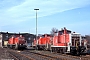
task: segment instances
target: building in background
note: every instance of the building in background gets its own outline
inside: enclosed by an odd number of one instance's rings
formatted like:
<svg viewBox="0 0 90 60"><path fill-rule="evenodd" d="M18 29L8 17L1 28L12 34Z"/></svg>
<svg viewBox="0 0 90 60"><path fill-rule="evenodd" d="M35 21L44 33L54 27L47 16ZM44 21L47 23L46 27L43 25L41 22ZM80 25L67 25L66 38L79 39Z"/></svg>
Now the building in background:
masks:
<svg viewBox="0 0 90 60"><path fill-rule="evenodd" d="M21 36L25 37L25 39L27 43L26 44L30 46L32 46L32 43L35 37L35 35L34 34L26 33L14 33L4 32L0 32L0 47L7 47L7 45L9 38L11 38L13 36L18 36L23 35Z"/></svg>

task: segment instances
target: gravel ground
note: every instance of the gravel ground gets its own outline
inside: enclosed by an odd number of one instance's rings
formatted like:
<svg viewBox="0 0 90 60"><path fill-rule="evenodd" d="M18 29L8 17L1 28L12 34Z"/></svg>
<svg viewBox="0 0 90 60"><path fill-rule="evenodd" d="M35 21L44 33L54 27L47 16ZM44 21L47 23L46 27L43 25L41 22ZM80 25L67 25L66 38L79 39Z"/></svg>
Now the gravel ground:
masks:
<svg viewBox="0 0 90 60"><path fill-rule="evenodd" d="M13 60L15 59L11 58L9 54L5 48L0 48L0 60Z"/></svg>

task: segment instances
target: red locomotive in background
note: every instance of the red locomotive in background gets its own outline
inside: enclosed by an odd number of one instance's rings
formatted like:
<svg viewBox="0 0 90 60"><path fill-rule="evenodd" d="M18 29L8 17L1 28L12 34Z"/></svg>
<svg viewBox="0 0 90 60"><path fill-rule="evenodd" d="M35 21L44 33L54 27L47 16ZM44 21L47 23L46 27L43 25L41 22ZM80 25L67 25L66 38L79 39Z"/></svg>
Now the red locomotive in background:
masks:
<svg viewBox="0 0 90 60"><path fill-rule="evenodd" d="M55 32L54 36L53 36L46 34L42 35L39 39L35 40L34 41L33 46L37 48L38 49L49 50L53 52L67 53L74 54L72 55L77 55L84 54L86 49L84 45L82 45L82 41L81 43L82 39L81 34L73 32L73 33L69 30L68 30L65 28L57 32Z"/></svg>
<svg viewBox="0 0 90 60"><path fill-rule="evenodd" d="M51 44L51 39L50 41L51 37L49 34L45 34L41 36L40 36L38 40L36 40L38 41L34 40L33 47L36 47L36 49L37 49L49 50L49 48ZM37 47L36 46L37 44Z"/></svg>
<svg viewBox="0 0 90 60"><path fill-rule="evenodd" d="M21 34L20 36L13 36L10 38L9 38L8 42L7 47L15 49L25 49L26 47L26 43L25 45L26 42L24 36L23 38Z"/></svg>

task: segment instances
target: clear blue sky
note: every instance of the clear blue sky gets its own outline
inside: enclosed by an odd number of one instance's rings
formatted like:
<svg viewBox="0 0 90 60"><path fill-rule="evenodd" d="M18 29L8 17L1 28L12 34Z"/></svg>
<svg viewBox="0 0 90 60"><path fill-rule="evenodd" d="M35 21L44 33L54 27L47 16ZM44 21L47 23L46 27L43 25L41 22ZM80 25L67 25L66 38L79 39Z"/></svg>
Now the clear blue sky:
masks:
<svg viewBox="0 0 90 60"><path fill-rule="evenodd" d="M15 33L20 32L28 32L36 34L35 33L35 29L36 25L35 24L36 20L35 15L36 17L35 13L34 8L39 8L40 10L38 12L38 34L50 33L51 29L54 27L60 30L61 28L65 27L70 30L74 31L78 33L79 33L83 34L81 35L90 34L90 0L0 0L0 31L17 32Z"/></svg>

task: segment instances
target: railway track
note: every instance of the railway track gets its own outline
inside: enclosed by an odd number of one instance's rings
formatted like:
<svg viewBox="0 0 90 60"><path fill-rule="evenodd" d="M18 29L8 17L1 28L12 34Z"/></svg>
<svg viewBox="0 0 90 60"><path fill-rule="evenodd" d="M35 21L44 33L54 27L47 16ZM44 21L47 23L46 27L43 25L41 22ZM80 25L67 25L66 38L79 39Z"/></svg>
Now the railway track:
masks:
<svg viewBox="0 0 90 60"><path fill-rule="evenodd" d="M81 57L77 56L68 55L64 54L52 53L48 51L44 51L30 50L19 51L17 50L7 49L7 53L8 53L11 58L12 56L12 59L17 60L90 60L90 56L89 55L87 56L79 56Z"/></svg>
<svg viewBox="0 0 90 60"><path fill-rule="evenodd" d="M37 54L41 55L48 56L55 58L59 60L90 60L90 55L88 56L83 55L81 56L75 56L64 54L55 53L51 53L48 51L37 51L33 50L28 52Z"/></svg>
<svg viewBox="0 0 90 60"><path fill-rule="evenodd" d="M90 60L90 55L85 55L87 56L81 56L81 60Z"/></svg>
<svg viewBox="0 0 90 60"><path fill-rule="evenodd" d="M72 57L65 55L67 56L63 55L59 55L55 53L56 54L52 53L51 53L47 51L48 52L44 51L30 51L26 50L25 52L32 54L34 54L42 56L45 58L49 57L50 58L47 60L51 60L49 59L53 60L80 60L80 58L76 58Z"/></svg>
<svg viewBox="0 0 90 60"><path fill-rule="evenodd" d="M28 54L28 55L36 60L60 60L62 59L58 59L58 58L47 55L42 54L34 52L31 52L27 50L20 52L23 54Z"/></svg>
<svg viewBox="0 0 90 60"><path fill-rule="evenodd" d="M24 54L19 53L19 51L11 50L8 51L8 52L11 57L15 60L36 60L32 58L31 57Z"/></svg>
<svg viewBox="0 0 90 60"><path fill-rule="evenodd" d="M55 57L50 56L37 53L34 52L24 51L13 50L9 49L8 52L10 55L11 57L12 55L13 59L18 60L62 60Z"/></svg>
<svg viewBox="0 0 90 60"><path fill-rule="evenodd" d="M0 47L0 60L11 60L9 59L14 60L13 58L9 56L9 54L6 49Z"/></svg>

